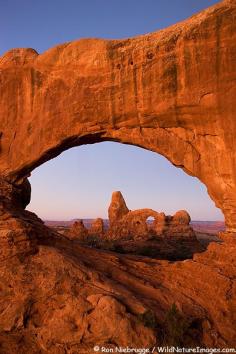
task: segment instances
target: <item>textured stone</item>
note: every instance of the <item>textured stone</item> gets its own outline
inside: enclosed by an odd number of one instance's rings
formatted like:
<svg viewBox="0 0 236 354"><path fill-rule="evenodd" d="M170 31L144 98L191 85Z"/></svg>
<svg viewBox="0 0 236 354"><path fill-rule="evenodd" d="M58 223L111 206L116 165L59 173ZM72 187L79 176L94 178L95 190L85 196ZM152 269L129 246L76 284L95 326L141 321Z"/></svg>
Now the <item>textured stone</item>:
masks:
<svg viewBox="0 0 236 354"><path fill-rule="evenodd" d="M190 323L184 338L184 347L195 346L225 348L236 346L235 324L236 288L235 284L236 270L235 243L211 244L207 252L193 256L195 261L171 262L117 254L82 246L60 236L52 235L40 240L39 252L27 259L11 258L11 262L0 262L0 286L1 290L0 313L0 347L4 354L18 354L21 347L23 353L31 353L32 339L35 348L41 348L35 353L74 353L92 353L95 344L132 345L138 348L145 347L150 348L156 343L162 343L160 332L166 317L174 302L184 318ZM155 322L148 313L154 313Z"/></svg>
<svg viewBox="0 0 236 354"><path fill-rule="evenodd" d="M64 234L68 237L68 238L76 240L76 239L82 241L86 240L88 236L88 231L83 222L83 220L79 220L75 221L71 228Z"/></svg>
<svg viewBox="0 0 236 354"><path fill-rule="evenodd" d="M98 218L93 221L89 230L89 234L91 235L102 236L104 235L104 226L103 219L99 218Z"/></svg>
<svg viewBox="0 0 236 354"><path fill-rule="evenodd" d="M166 315L174 303L191 324L185 337L184 347L193 347L188 341L191 337L195 346L224 348L236 346L235 319L236 289L236 244L235 240L236 222L236 147L235 132L236 60L236 4L234 0L225 0L189 19L162 31L131 39L110 41L92 39L62 44L40 55L31 49L13 49L0 58L0 233L1 237L0 282L1 297L0 306L0 351L7 354L32 353L94 353L95 337L101 344L121 345L125 344L152 347L156 338L158 345L161 337L157 329L164 329ZM207 186L208 193L225 215L228 233L221 234L223 244L211 244L206 252L194 255L194 259L181 262L170 262L111 253L83 246L51 231L33 214L23 210L30 198L30 190L26 180L32 170L70 147L103 141L115 141L139 146L161 154L189 174L198 178ZM151 329L143 314L155 313L157 328ZM158 217L164 226L167 218L162 214ZM109 328L108 319L115 322ZM176 219L186 221L184 216Z"/></svg>
<svg viewBox="0 0 236 354"><path fill-rule="evenodd" d="M192 238L196 238L193 230L190 224L191 219L189 214L185 210L181 210L176 212L173 216L166 216L161 213L161 221L160 218L155 220L155 228L156 234L160 236L180 238L183 237Z"/></svg>
<svg viewBox="0 0 236 354"><path fill-rule="evenodd" d="M59 45L39 55L32 49L14 49L3 55L0 61L0 114L1 118L0 133L1 137L0 174L10 182L17 183L28 176L31 171L44 162L73 146L104 141L115 141L139 146L162 154L176 166L181 168L187 173L200 179L207 187L208 193L224 214L228 231L236 231L236 183L235 166L236 162L235 136L236 122L235 118L236 74L235 50L236 44L236 4L234 0L225 0L189 19L164 30L131 39L117 40L84 39Z"/></svg>
<svg viewBox="0 0 236 354"><path fill-rule="evenodd" d="M187 211L183 210L179 210L181 211L177 211L173 216L173 223L175 223L179 225L181 224L182 225L189 225L189 224L191 220L190 216Z"/></svg>
<svg viewBox="0 0 236 354"><path fill-rule="evenodd" d="M190 224L191 219L188 213L184 210L177 211L174 216L167 216L162 212L160 213L151 209L142 209L131 211L127 208L126 204L121 192L113 192L111 203L108 210L110 225L109 229L107 233L108 237L114 239L134 239L132 240L141 239L147 239L155 237L159 237L186 238L197 241L195 234ZM148 219L150 216L154 219L152 223L148 223Z"/></svg>
<svg viewBox="0 0 236 354"><path fill-rule="evenodd" d="M125 201L120 191L115 191L114 193L113 191L111 202L108 209L109 223L112 228L113 224L113 223L117 223L120 220L126 215L128 214L129 210L126 205Z"/></svg>

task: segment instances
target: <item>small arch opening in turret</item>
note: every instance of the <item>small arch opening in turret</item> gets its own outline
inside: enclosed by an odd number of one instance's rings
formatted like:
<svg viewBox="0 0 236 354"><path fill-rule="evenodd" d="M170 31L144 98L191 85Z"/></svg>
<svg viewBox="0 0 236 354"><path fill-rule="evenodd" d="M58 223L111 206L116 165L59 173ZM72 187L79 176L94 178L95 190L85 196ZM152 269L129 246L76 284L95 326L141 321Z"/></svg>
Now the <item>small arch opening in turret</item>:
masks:
<svg viewBox="0 0 236 354"><path fill-rule="evenodd" d="M150 230L152 230L154 226L155 222L155 218L153 216L149 216L146 220L147 225Z"/></svg>

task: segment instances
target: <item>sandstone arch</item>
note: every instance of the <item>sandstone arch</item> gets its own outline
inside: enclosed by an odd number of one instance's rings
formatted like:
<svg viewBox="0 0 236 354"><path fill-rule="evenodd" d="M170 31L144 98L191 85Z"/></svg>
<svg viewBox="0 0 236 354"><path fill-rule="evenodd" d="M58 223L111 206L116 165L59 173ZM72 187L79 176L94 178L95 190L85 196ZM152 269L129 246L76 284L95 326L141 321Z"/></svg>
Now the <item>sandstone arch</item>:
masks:
<svg viewBox="0 0 236 354"><path fill-rule="evenodd" d="M137 38L118 41L88 40L64 44L39 55L33 49L15 49L0 57L0 263L1 269L0 338L3 351L11 353L41 351L55 353L55 343L63 351L82 352L80 344L98 343L97 338L104 344L113 337L116 344L152 348L155 344L152 330L142 326L134 315L146 314L149 307L154 310L159 323L174 301L187 318L192 318L201 325L196 345L204 347L234 347L236 342L235 329L235 232L236 226L235 123L236 35L236 0L226 0L188 20L162 31ZM197 177L207 186L210 195L225 214L229 235L228 242L210 245L206 252L194 255L193 260L169 264L165 261L141 262L78 245L73 248L70 241L46 228L36 215L24 210L30 199L30 188L27 177L31 170L69 147L103 140L111 140L137 145L164 155L176 166ZM117 324L121 315L127 325L117 334ZM35 252L34 257L25 257L29 253ZM107 331L108 337L101 337Z"/></svg>
<svg viewBox="0 0 236 354"><path fill-rule="evenodd" d="M107 234L108 238L115 240L146 240L158 237L169 238L167 237L183 239L187 237L188 240L192 239L196 240L196 236L190 224L191 218L187 211L183 210L177 211L173 216L164 214L163 212L158 212L152 209L148 208L133 210L129 210L121 192L115 190L112 194L111 202L108 209L109 222L109 226ZM147 223L150 216L154 219L151 224Z"/></svg>
<svg viewBox="0 0 236 354"><path fill-rule="evenodd" d="M40 55L32 49L15 49L8 52L0 58L0 110L1 116L0 139L0 172L2 184L8 183L11 188L20 190L30 172L39 165L73 146L104 141L113 141L140 146L164 155L176 166L181 168L189 174L197 177L206 185L210 196L224 213L228 231L234 232L236 228L236 180L235 167L236 163L235 128L236 64L235 60L236 44L236 5L234 0L226 0L179 24L158 32L130 39L109 41L94 39L85 39L60 45ZM5 196L6 188L2 186L0 195Z"/></svg>

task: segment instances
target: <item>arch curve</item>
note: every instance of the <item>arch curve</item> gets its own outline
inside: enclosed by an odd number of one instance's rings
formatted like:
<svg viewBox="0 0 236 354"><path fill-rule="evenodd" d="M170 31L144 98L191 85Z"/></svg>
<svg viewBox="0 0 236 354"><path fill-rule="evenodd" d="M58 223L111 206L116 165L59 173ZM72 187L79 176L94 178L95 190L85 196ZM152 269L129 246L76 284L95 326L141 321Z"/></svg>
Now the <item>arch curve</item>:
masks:
<svg viewBox="0 0 236 354"><path fill-rule="evenodd" d="M200 179L207 187L208 193L215 203L224 213L228 230L232 232L236 231L236 154L235 137L236 123L235 119L236 67L234 58L236 47L236 5L234 1L226 0L186 21L161 31L131 39L115 40L85 39L60 45L41 54L31 49L12 50L0 58L1 85L0 90L1 134L0 171L1 179L18 186L34 168L73 146L104 141L112 141L139 146L163 155L176 166L181 168L187 173Z"/></svg>

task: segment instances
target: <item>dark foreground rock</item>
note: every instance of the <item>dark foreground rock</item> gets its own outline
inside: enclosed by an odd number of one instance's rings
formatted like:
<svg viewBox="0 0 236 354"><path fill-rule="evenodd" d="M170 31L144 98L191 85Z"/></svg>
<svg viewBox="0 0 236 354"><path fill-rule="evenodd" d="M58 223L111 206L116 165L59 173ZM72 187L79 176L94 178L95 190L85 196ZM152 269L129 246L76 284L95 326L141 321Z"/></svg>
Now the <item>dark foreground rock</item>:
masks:
<svg viewBox="0 0 236 354"><path fill-rule="evenodd" d="M194 255L193 260L172 263L140 256L124 255L85 247L56 234L51 234L49 238L45 237L40 240L37 254L20 258L16 257L1 263L0 274L1 299L0 306L0 352L6 354L31 353L93 353L93 345L126 345L136 347L150 347L157 343L162 344L164 339L170 344L177 342L183 345L201 345L211 347L228 347L236 345L235 339L236 271L236 242L225 242L221 244L211 244L206 252ZM169 328L168 321L169 316L180 318L183 328L177 338L173 337L173 329Z"/></svg>

